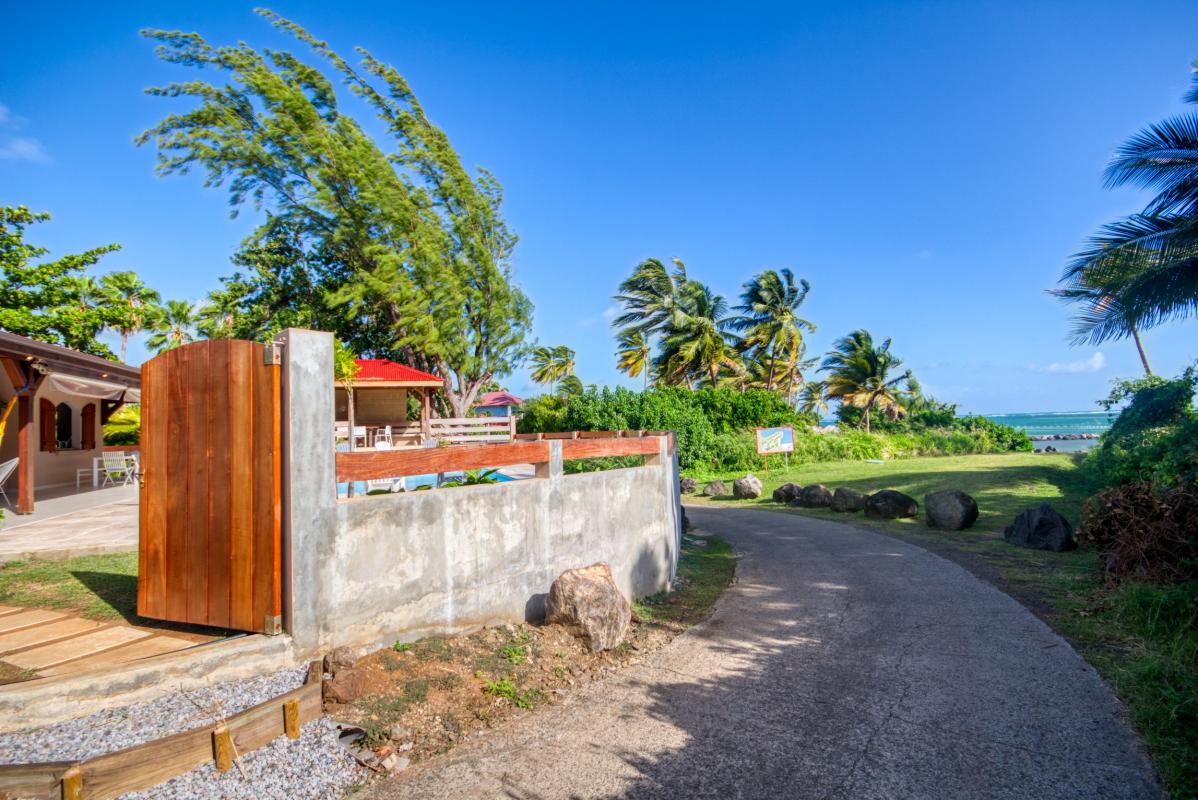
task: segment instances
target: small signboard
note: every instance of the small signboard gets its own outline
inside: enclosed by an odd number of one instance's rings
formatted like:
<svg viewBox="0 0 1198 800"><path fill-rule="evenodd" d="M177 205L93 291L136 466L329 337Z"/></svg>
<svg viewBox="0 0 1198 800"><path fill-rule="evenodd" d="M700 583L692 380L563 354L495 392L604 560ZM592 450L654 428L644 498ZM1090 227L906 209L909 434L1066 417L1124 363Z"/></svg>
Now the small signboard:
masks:
<svg viewBox="0 0 1198 800"><path fill-rule="evenodd" d="M760 428L756 428L756 440L757 452L763 455L784 453L788 454L794 451L794 431L792 427Z"/></svg>

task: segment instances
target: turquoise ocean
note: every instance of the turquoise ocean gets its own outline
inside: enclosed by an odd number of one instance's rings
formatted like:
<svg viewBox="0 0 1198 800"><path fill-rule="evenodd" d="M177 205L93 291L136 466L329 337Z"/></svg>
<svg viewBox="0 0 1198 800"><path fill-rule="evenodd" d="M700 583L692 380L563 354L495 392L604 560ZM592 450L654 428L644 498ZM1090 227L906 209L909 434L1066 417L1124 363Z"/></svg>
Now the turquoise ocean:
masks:
<svg viewBox="0 0 1198 800"><path fill-rule="evenodd" d="M1094 411L1084 412L1039 412L984 415L993 421L1023 430L1031 437L1076 434L1102 434L1109 428L1118 412ZM1097 440L1067 440L1048 442L1034 442L1036 448L1049 444L1063 451L1085 450L1096 445Z"/></svg>

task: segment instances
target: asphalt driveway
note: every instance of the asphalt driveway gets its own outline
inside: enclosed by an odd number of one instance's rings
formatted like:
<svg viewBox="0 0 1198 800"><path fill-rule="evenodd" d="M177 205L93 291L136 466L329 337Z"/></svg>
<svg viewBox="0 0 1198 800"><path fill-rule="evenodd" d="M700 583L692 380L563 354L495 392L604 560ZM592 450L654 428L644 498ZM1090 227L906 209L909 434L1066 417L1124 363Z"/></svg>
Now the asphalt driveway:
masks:
<svg viewBox="0 0 1198 800"><path fill-rule="evenodd" d="M573 694L562 705L542 708L529 718L478 738L372 789L373 798L853 798L1160 798L1160 791L1149 760L1110 689L1070 646L1018 603L962 569L913 545L846 525L765 511L695 507L687 510L698 529L722 535L742 553L737 582L722 599L711 619L636 666Z"/></svg>

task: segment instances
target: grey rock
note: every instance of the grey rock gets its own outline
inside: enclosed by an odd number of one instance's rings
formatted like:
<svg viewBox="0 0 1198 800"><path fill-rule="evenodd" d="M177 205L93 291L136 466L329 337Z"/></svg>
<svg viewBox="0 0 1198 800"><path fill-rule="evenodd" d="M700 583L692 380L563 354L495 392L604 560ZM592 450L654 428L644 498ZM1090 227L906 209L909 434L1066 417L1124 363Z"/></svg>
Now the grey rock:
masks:
<svg viewBox="0 0 1198 800"><path fill-rule="evenodd" d="M853 512L862 511L865 507L868 495L845 487L838 487L833 494L829 506L835 512Z"/></svg>
<svg viewBox="0 0 1198 800"><path fill-rule="evenodd" d="M978 507L976 501L969 495L958 490L946 490L925 494L924 511L928 527L959 531L972 526L978 517Z"/></svg>
<svg viewBox="0 0 1198 800"><path fill-rule="evenodd" d="M760 480L755 476L750 474L733 481L733 496L738 499L754 499L760 496L762 491L762 485Z"/></svg>
<svg viewBox="0 0 1198 800"><path fill-rule="evenodd" d="M807 508L825 508L829 506L833 496L831 491L825 486L821 484L814 484L803 488L802 492L799 498L801 506Z"/></svg>
<svg viewBox="0 0 1198 800"><path fill-rule="evenodd" d="M613 649L621 643L631 621L631 606L614 582L609 564L601 562L589 566L566 571L553 582L545 602L546 623L566 625L586 640L593 652Z"/></svg>
<svg viewBox="0 0 1198 800"><path fill-rule="evenodd" d="M784 503L788 503L798 497L804 487L794 483L785 483L774 490L772 494L772 498L775 502Z"/></svg>
<svg viewBox="0 0 1198 800"><path fill-rule="evenodd" d="M1008 543L1020 547L1061 552L1075 549L1077 545L1070 522L1046 503L1035 508L1023 510L1004 531L1004 540Z"/></svg>
<svg viewBox="0 0 1198 800"><path fill-rule="evenodd" d="M682 477L680 480L680 491L684 494L693 494L697 489L697 482L694 478L688 477Z"/></svg>
<svg viewBox="0 0 1198 800"><path fill-rule="evenodd" d="M704 496L712 497L721 496L728 494L727 487L723 480L713 480L706 484L701 493Z"/></svg>
<svg viewBox="0 0 1198 800"><path fill-rule="evenodd" d="M886 489L875 493L869 496L864 507L865 516L873 518L891 519L909 517L915 517L918 512L918 504L913 498L898 491Z"/></svg>

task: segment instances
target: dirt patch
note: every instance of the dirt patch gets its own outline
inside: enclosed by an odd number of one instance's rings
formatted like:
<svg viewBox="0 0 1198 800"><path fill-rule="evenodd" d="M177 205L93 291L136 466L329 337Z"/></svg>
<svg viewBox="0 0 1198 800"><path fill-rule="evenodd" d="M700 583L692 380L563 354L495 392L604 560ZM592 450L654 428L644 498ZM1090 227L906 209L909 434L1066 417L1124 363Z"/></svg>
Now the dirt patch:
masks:
<svg viewBox="0 0 1198 800"><path fill-rule="evenodd" d="M325 667L333 676L325 685L325 709L335 720L363 728L365 742L380 763L392 755L417 762L445 752L472 736L485 735L489 730L538 706L555 704L571 691L638 662L708 615L717 597L732 581L736 559L727 543L717 538L686 535L674 590L634 603L633 621L622 643L613 650L596 653L561 625L507 625L457 637L432 637L376 651L346 665L331 657ZM369 751L358 755L372 761Z"/></svg>

